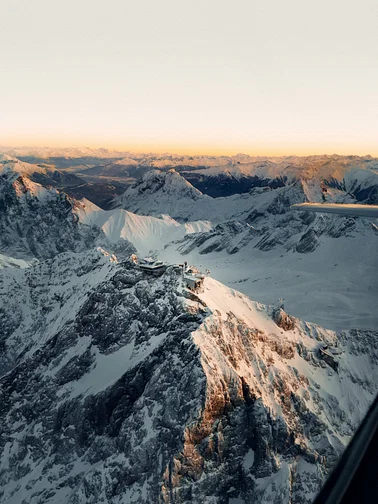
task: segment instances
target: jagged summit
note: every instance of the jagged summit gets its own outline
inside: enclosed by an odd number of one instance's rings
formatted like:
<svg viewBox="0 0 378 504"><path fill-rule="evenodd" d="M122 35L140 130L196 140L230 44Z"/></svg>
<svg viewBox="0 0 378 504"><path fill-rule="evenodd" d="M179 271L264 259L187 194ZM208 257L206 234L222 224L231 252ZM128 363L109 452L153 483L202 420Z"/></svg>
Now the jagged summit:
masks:
<svg viewBox="0 0 378 504"><path fill-rule="evenodd" d="M208 196L202 194L199 190L195 188L178 173L173 169L166 172L155 170L149 171L138 181L126 190L125 194L114 200L114 206L124 208L133 212L148 215L159 216L163 214L168 214L173 218L178 217L177 212L181 215L185 212L185 208L189 209L198 202L210 200Z"/></svg>
<svg viewBox="0 0 378 504"><path fill-rule="evenodd" d="M194 200L203 196L201 192L196 189L179 174L176 170L172 168L165 172L158 170L153 170L147 173L143 176L141 181L130 188L130 193L132 193L131 189L133 189L141 193L149 192L150 194L160 191L169 194L176 194L178 190L182 196L191 196Z"/></svg>
<svg viewBox="0 0 378 504"><path fill-rule="evenodd" d="M296 319L286 332L274 322L272 310L207 277L199 292L187 290L180 274L170 267L158 278L144 272L132 261L120 262L98 250L89 253L63 254L25 270L8 269L2 277L1 294L12 284L14 296L5 297L0 325L4 350L3 369L8 371L1 379L1 504L77 504L126 502L144 504L156 503L183 504L202 501L205 496L215 504L221 504L226 494L231 501L264 503L269 501L310 503L364 413L377 387L377 351L374 332L360 331L336 333ZM327 347L340 361L337 372L322 356L318 348Z"/></svg>
<svg viewBox="0 0 378 504"><path fill-rule="evenodd" d="M74 210L82 204L71 198L64 193L52 188L46 188L32 181L28 175L10 172L0 177L0 253L17 259L30 260L34 258L43 259L64 251L79 251L94 245L100 236L101 231L80 224Z"/></svg>
<svg viewBox="0 0 378 504"><path fill-rule="evenodd" d="M159 219L155 217L136 215L122 209L107 211L103 210L85 198L79 201L54 188L46 188L30 179L28 175L9 172L0 177L0 207L7 210L0 213L0 230L2 234L0 245L0 252L9 258L2 263L10 265L14 258L29 261L34 258L43 259L67 250L80 251L98 245L115 250L123 257L134 247L142 254L147 254L152 250L160 249L173 240L181 239L188 233L208 231L212 226L210 221L200 221L180 223L168 216Z"/></svg>

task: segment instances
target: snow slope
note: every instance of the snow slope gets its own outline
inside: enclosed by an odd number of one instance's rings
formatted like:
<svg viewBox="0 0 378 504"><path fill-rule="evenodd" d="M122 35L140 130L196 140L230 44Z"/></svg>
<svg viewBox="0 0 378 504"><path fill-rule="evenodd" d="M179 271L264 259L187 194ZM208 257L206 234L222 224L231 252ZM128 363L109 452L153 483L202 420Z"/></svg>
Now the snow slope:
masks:
<svg viewBox="0 0 378 504"><path fill-rule="evenodd" d="M209 231L213 225L208 221L198 221L181 224L164 214L160 219L153 217L137 215L122 209L107 211L102 210L87 200L83 199L80 203L76 210L79 220L84 224L98 227L103 231L110 243L115 244L122 240L127 240L133 244L139 253L143 255L147 254L151 251L160 250L169 242L183 238L186 234Z"/></svg>
<svg viewBox="0 0 378 504"><path fill-rule="evenodd" d="M45 173L47 170L35 164L32 164L18 160L18 159L13 157L6 154L0 154L0 175L10 173L26 174L30 175L37 172L40 173Z"/></svg>
<svg viewBox="0 0 378 504"><path fill-rule="evenodd" d="M275 502L309 504L338 458L377 391L378 365L377 332L347 331L336 333L283 314L260 304L208 277L201 292L188 292L179 275L170 269L159 278L150 276L128 261L121 263L101 250L83 254L66 253L25 270L2 269L0 294L15 285L0 314L3 356L9 356L7 373L0 378L0 419L2 423L0 477L0 504L88 504L95 501L108 504L161 502L180 504L204 501L221 504L226 494L230 501L243 504ZM336 354L337 371L322 358L318 348L325 344Z"/></svg>
<svg viewBox="0 0 378 504"><path fill-rule="evenodd" d="M257 239L248 230L234 236L228 231L228 241L224 235L212 237L201 246L190 249L191 236L180 244L171 244L164 252L164 257L174 262L181 262L184 256L188 262L200 265L203 270L210 269L213 277L261 302L271 304L283 297L290 312L296 316L335 329L358 327L368 329L376 329L378 325L376 307L378 296L378 262L376 254L378 234L371 226L371 230L362 231L354 237L342 236L335 238L328 236L321 237L319 246L312 253L300 254L294 251L287 251L281 246L277 246L268 251L261 251L253 245ZM247 241L247 246L239 247L243 238ZM220 250L215 250L218 245Z"/></svg>
<svg viewBox="0 0 378 504"><path fill-rule="evenodd" d="M161 182L152 184L148 176L129 189L125 207L142 214L161 215L167 208L182 221L186 219L210 219L214 226L205 232L191 234L170 244L160 255L174 262L188 261L198 263L227 285L236 286L245 293L262 302L273 303L280 297L285 297L291 312L298 316L337 329L345 327L377 328L378 324L375 306L378 295L378 261L375 253L378 237L375 225L370 220L334 215L319 215L291 210L291 205L309 201L317 201L327 204L356 202L343 188L328 187L326 193L314 179L301 180L274 189L256 187L248 194L216 198L195 194L198 198L194 200L179 188L186 187L179 174L171 172L170 176L176 180L178 189L166 197L163 191L163 182L167 175L161 172L155 176Z"/></svg>

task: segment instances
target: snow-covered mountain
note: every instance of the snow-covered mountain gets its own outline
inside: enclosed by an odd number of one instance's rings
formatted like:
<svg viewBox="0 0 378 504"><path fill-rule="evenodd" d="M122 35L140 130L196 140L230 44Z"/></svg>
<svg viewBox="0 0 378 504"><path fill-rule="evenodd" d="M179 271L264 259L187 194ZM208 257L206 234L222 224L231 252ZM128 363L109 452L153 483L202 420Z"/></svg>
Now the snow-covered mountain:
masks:
<svg viewBox="0 0 378 504"><path fill-rule="evenodd" d="M300 201L323 202L348 202L358 201L368 204L375 203L378 187L378 171L363 169L355 169L340 173L330 169L327 179L324 171L299 170L297 166L291 173L290 177L276 170L273 176L264 163L258 178L259 182L255 184L248 193L214 198L202 193L186 180L186 172L179 173L172 168L167 172L156 170L148 172L125 191L123 195L115 198L113 206L117 208L121 207L133 212L145 215L157 215L168 214L180 220L211 218L213 220L222 221L240 216L258 206L259 202L282 206L276 209L276 213L282 213L282 209L288 203L292 204ZM211 182L213 170L210 168L201 172L207 173L206 178ZM213 186L218 187L216 178ZM262 174L263 168L268 170ZM272 203L274 199L278 203Z"/></svg>
<svg viewBox="0 0 378 504"><path fill-rule="evenodd" d="M126 190L124 194L114 200L114 208L124 208L133 212L145 215L159 216L167 214L176 219L177 218L183 221L192 220L197 220L196 206L200 215L204 215L203 203L211 203L213 199L205 195L196 189L173 169L166 172L162 172L158 170L149 171L140 179L134 184Z"/></svg>
<svg viewBox="0 0 378 504"><path fill-rule="evenodd" d="M40 259L54 256L60 252L71 250L80 251L94 245L100 234L99 230L80 224L73 210L76 205L81 205L64 194L52 188L48 189L31 181L27 175L17 173L13 171L0 176L0 253L16 258L28 260L34 258Z"/></svg>
<svg viewBox="0 0 378 504"><path fill-rule="evenodd" d="M200 192L176 171L149 171L118 200L118 208L106 211L85 199L77 201L64 192L35 182L30 165L2 156L0 179L0 504L86 504L95 503L226 504L310 503L341 453L378 390L378 360L376 302L378 294L376 248L378 237L376 224L363 219L290 212L290 204L306 201L350 202L374 198L375 171L358 168L331 179L308 176L281 179L282 184L256 185L246 194L215 198ZM151 251L170 264L189 261L225 283L206 277L202 288L193 292L173 265L158 278L141 270L130 253L146 254ZM284 296L286 309L254 302L238 289L268 304ZM252 160L240 155L232 162L249 164ZM323 327L294 318L321 321Z"/></svg>
<svg viewBox="0 0 378 504"><path fill-rule="evenodd" d="M301 180L314 189L337 188L353 195L358 201L373 204L378 203L378 160L369 156L364 157L352 156L329 156L290 157L257 159L247 159L240 161L233 159L225 166L212 166L197 170L181 170L182 175L197 188L203 192L215 197L246 193L255 187L269 187L273 189Z"/></svg>
<svg viewBox="0 0 378 504"><path fill-rule="evenodd" d="M345 177L340 185L311 177L286 183L281 187L256 187L246 194L215 198L200 194L179 173L170 171L148 174L127 190L122 199L123 207L139 214L160 216L166 209L180 221L209 219L214 225L209 231L187 235L164 250L164 256L173 261L187 259L211 270L214 276L230 286L235 286L253 298L266 303L272 303L279 297L285 297L291 311L296 315L333 328L354 327L374 328L377 324L375 305L378 294L378 264L375 251L378 239L377 226L370 220L332 215L313 214L306 212L295 212L290 209L292 204L309 201L347 203L358 202L344 187L357 176ZM376 175L369 171L360 171L359 188L365 187L366 194L371 194ZM166 178L175 179L170 192L164 190Z"/></svg>
<svg viewBox="0 0 378 504"><path fill-rule="evenodd" d="M100 149L83 148L79 149L17 148L0 147L0 152L21 158L32 163L50 164L53 169L74 174L92 183L116 182L128 185L149 171L158 169L166 172L173 168L182 174L190 183L204 194L216 197L247 193L255 187L281 187L296 180L312 181L325 187L335 187L352 193L357 200L371 204L378 202L378 159L370 156L346 156L334 155L265 157L240 154L233 156L182 156L170 154L137 153ZM360 183L370 177L367 186ZM104 208L108 208L106 200ZM86 196L91 196L88 190Z"/></svg>
<svg viewBox="0 0 378 504"><path fill-rule="evenodd" d="M288 316L283 310L265 307L207 277L202 291L195 294L186 289L180 274L169 268L159 279L142 272L131 260L118 263L114 256L95 250L85 253L66 253L24 270L3 269L0 293L5 301L1 306L0 331L4 374L0 381L1 448L0 503L14 504L161 503L213 502L246 503L289 502L310 503L364 414L378 387L377 333L370 331L344 331L337 334Z"/></svg>
<svg viewBox="0 0 378 504"><path fill-rule="evenodd" d="M83 199L75 208L75 212L81 223L101 229L110 243L114 245L118 243L122 240L126 240L132 243L140 254L144 255L152 251L158 251L163 249L165 245L175 240L181 239L188 234L203 232L209 231L212 227L212 223L208 221L195 221L182 224L173 219L167 215L164 215L160 218L139 215L120 209L105 211L88 201Z"/></svg>
<svg viewBox="0 0 378 504"><path fill-rule="evenodd" d="M46 169L35 164L28 163L6 154L0 154L0 175L14 173L30 175L37 173L42 174L46 173Z"/></svg>
<svg viewBox="0 0 378 504"><path fill-rule="evenodd" d="M122 257L130 255L134 246L141 255L161 249L171 241L181 239L189 233L210 231L212 224L208 221L198 221L181 224L167 215L159 219L147 216L139 216L121 209L104 211L86 199L78 201L70 197L66 193L50 187L48 188L32 181L28 174L17 172L17 163L12 169L0 175L0 252L4 257L0 265L15 264L14 259L29 261L33 259L45 259L66 251L80 252L97 245L115 250Z"/></svg>
<svg viewBox="0 0 378 504"><path fill-rule="evenodd" d="M223 198L213 198L202 193L194 187L179 173L172 169L167 172L155 170L147 173L139 180L126 190L124 194L114 200L114 208L122 208L143 215L149 215L160 216L166 214L184 222L188 220L200 220L209 219L214 222L223 222L233 218L246 219L251 211L259 206L255 199L256 194L265 194L259 197L260 205L267 205L274 204L278 192L269 193L269 188L264 188L260 191L255 191L252 195L235 195ZM294 202L301 202L305 200L303 192L292 198ZM278 199L284 199L280 195ZM295 193L295 189L290 191Z"/></svg>
<svg viewBox="0 0 378 504"><path fill-rule="evenodd" d="M326 189L313 179L296 180L278 188L264 187L255 188L247 194L216 198L212 198L199 192L176 171L171 170L167 172L150 172L127 190L121 197L115 200L115 205L139 214L160 216L165 213L181 221L209 219L218 226L209 233L187 236L181 251L186 254L198 246L200 254L227 249L229 253L234 253L252 243L254 247L266 251L282 246L287 250L294 250L300 253L312 252L320 243L320 236L338 237L347 235L354 236L359 233L375 235L374 228L363 220L359 220L336 216L315 216L305 212L299 213L291 211L291 205L308 201L318 201L344 203L352 203L356 201L347 191L334 187ZM371 174L361 181L360 188L376 175Z"/></svg>
<svg viewBox="0 0 378 504"><path fill-rule="evenodd" d="M373 306L377 297L376 229L366 220L292 212L289 205L305 201L355 201L346 188L351 187L368 200L375 182L374 171L327 180L311 177L281 179L283 184L256 186L246 194L215 198L200 192L175 170L149 171L118 200L118 208L106 211L85 199L78 201L59 190L36 183L34 166L3 155L0 184L0 425L0 504L176 503L241 504L279 502L310 503L350 438L378 389L378 349ZM170 266L160 278L142 271L130 256L132 252L144 255L152 251L170 263L187 261L212 270L212 275L267 302L284 296L288 311L335 326L360 329L331 331L286 314L283 309L254 302L249 297L207 276L199 292L189 290L180 273ZM336 321L332 318L338 303L343 307ZM236 164L251 161L239 155Z"/></svg>
<svg viewBox="0 0 378 504"><path fill-rule="evenodd" d="M150 172L126 192L128 196L123 198L124 205L142 215L137 215L121 208L105 211L85 199L78 201L55 189L43 187L31 181L29 175L12 172L1 175L0 201L3 209L0 216L2 266L12 264L17 260L43 259L67 250L83 251L96 245L117 253L120 258L127 257L134 246L141 255L156 253L174 262L185 260L194 261L210 269L215 277L230 286L235 286L246 294L262 302L272 303L279 297L284 297L291 311L296 315L333 328L353 327L370 328L377 326L374 307L378 292L378 266L375 252L378 236L376 225L366 219L329 215L316 215L291 211L289 205L313 199L343 202L354 201L344 190L334 187L325 190L305 180L275 188L254 188L250 193L222 198L212 198L197 191L177 172ZM161 214L168 209L171 216ZM323 275L319 275L320 264Z"/></svg>

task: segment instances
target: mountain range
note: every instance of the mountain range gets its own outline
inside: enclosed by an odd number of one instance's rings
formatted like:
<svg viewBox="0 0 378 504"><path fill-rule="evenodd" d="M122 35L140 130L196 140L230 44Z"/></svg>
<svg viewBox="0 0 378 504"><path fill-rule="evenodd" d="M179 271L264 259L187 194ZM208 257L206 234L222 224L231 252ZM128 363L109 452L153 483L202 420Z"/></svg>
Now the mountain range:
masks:
<svg viewBox="0 0 378 504"><path fill-rule="evenodd" d="M378 296L376 248L378 229L374 220L291 211L291 204L309 201L377 203L377 159L330 156L308 158L190 157L120 154L81 151L76 154L100 158L103 166L132 166L122 194L112 194L103 209L88 198L76 199L67 188L91 168L71 161L62 153L67 166L56 166L45 152L16 151L0 156L0 403L1 424L0 503L15 504L163 503L188 504L310 503L347 444L377 392L378 362L376 303ZM185 262L212 273L195 292L189 288L175 264ZM166 271L157 277L142 270L137 263L148 254L167 262ZM90 174L103 184L101 169Z"/></svg>

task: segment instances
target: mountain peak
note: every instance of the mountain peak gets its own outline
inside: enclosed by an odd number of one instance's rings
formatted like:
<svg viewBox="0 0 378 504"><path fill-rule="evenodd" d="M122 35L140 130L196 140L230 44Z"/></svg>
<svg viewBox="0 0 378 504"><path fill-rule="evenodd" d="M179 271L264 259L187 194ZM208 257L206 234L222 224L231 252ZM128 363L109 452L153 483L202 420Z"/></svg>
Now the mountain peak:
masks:
<svg viewBox="0 0 378 504"><path fill-rule="evenodd" d="M160 191L167 192L176 192L177 190L184 191L196 199L204 195L191 184L173 168L172 168L165 172L158 170L152 170L143 175L141 180L135 183L132 187L138 190L138 193L148 191L152 193ZM131 187L130 192L131 194Z"/></svg>
<svg viewBox="0 0 378 504"><path fill-rule="evenodd" d="M93 244L101 233L99 229L95 230L80 223L77 214L78 208L83 206L83 203L76 201L64 193L52 188L46 188L32 181L28 175L9 172L0 177L0 209L5 208L6 212L0 212L0 220L1 252L17 259L29 260L33 258L44 259L55 255L60 252L71 250L80 251Z"/></svg>
<svg viewBox="0 0 378 504"><path fill-rule="evenodd" d="M201 502L204 495L218 504L228 495L230 502L298 502L309 504L366 410L377 382L376 351L373 332L337 333L295 319L284 337L268 308L208 277L196 293L187 289L180 273L169 267L159 278L142 271L131 261L118 262L101 249L93 253L61 254L24 271L8 270L0 294L12 288L13 296L4 296L4 346L11 361L2 363L10 370L0 379L3 396L1 411L2 439L1 503L93 502L174 503ZM20 394L28 400L21 403Z"/></svg>
<svg viewBox="0 0 378 504"><path fill-rule="evenodd" d="M2 174L11 173L26 174L30 175L34 173L45 173L47 170L37 165L21 161L14 157L10 156L6 154L0 154L0 175Z"/></svg>
<svg viewBox="0 0 378 504"><path fill-rule="evenodd" d="M185 220L185 208L188 207L188 217L190 209L197 201L211 199L194 187L173 168L168 171L152 170L144 174L144 176L126 190L124 194L114 200L114 207L123 208L135 213L160 217L165 214L169 214L173 218L181 220Z"/></svg>

